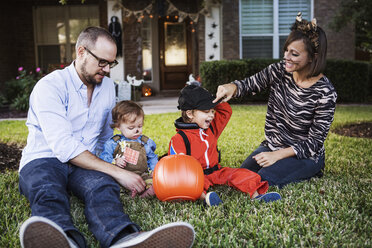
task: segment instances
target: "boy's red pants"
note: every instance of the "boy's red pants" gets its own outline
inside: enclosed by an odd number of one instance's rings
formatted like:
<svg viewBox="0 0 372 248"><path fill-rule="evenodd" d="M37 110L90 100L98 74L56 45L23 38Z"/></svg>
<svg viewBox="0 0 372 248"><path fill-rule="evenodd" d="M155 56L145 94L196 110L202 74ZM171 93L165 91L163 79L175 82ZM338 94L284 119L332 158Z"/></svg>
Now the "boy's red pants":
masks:
<svg viewBox="0 0 372 248"><path fill-rule="evenodd" d="M220 185L224 185L226 184L248 194L249 194L251 198L253 194L256 190L259 194L263 194L267 192L269 186L267 181L261 181L261 176L247 169L242 168L238 168L220 167L219 165L215 165L221 168L208 175L204 175L204 190L207 191L209 187L215 185L215 184Z"/></svg>

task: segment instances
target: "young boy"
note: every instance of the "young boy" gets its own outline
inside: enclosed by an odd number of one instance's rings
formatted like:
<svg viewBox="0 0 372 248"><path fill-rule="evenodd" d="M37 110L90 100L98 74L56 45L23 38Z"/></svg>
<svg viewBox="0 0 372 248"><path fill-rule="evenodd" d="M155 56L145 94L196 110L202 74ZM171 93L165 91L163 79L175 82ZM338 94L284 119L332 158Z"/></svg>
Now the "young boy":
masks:
<svg viewBox="0 0 372 248"><path fill-rule="evenodd" d="M141 176L147 184L146 189L141 195L141 197L151 196L154 195L152 184L152 173L158 161L158 157L155 153L156 145L153 140L142 134L142 130L144 119L144 113L142 108L136 103L132 101L121 101L112 109L112 119L113 123L110 127L115 128L121 132L121 134L115 135L108 140L104 145L103 151L100 155L101 159L114 164L126 170L132 171ZM133 190L132 193L132 198L138 193L141 193Z"/></svg>
<svg viewBox="0 0 372 248"><path fill-rule="evenodd" d="M182 117L178 118L175 123L177 134L172 137L169 146L168 154L184 154L194 156L201 164L204 171L204 191L201 197L209 206L219 205L222 201L215 192L210 192L205 194L209 187L215 184L226 184L250 195L251 198L258 199L268 202L281 199L280 195L276 192L266 193L269 185L266 181L261 181L261 177L258 174L245 169L237 168L222 167L219 163L219 152L217 149L217 143L218 139L228 122L232 114L232 110L228 103L213 103L214 98L207 90L196 85L189 85L181 90L178 102L179 104L178 108L182 111Z"/></svg>

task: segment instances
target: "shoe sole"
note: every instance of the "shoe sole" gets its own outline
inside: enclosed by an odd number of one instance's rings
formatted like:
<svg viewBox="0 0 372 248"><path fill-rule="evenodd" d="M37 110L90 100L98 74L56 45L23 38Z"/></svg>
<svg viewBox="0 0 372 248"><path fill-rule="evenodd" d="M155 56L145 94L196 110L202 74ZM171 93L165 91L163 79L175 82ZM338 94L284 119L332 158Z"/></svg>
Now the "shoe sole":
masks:
<svg viewBox="0 0 372 248"><path fill-rule="evenodd" d="M217 194L218 193L212 192L208 192L210 193L207 193L205 200L206 204L211 207L212 206L217 206L223 203L222 201Z"/></svg>
<svg viewBox="0 0 372 248"><path fill-rule="evenodd" d="M270 192L268 193L267 193L263 195L259 198L258 198L255 200L262 201L268 203L279 200L281 199L281 195L279 193L275 192Z"/></svg>
<svg viewBox="0 0 372 248"><path fill-rule="evenodd" d="M177 247L181 248L182 247L191 247L194 241L194 231L192 226L186 223L179 224L175 223L172 223L159 227L148 233L148 235L144 236L140 239L134 239L132 243L129 242L123 246L118 245L112 247L122 247L120 248L129 247L142 248L157 247L168 248L166 247L172 248Z"/></svg>
<svg viewBox="0 0 372 248"><path fill-rule="evenodd" d="M25 222L21 229L21 234L23 234L21 238L21 246L25 248L70 248L67 238L61 232L62 228L60 231L52 225L41 220L33 220L29 223Z"/></svg>

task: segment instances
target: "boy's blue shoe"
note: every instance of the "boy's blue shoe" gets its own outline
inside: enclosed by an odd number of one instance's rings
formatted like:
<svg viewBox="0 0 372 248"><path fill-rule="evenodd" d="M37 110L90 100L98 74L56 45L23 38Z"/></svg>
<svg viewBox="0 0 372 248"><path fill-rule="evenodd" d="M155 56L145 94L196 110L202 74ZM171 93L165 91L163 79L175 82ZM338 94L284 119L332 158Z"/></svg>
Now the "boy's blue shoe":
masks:
<svg viewBox="0 0 372 248"><path fill-rule="evenodd" d="M209 192L208 194L207 192L205 199L205 203L209 206L217 206L223 203L221 199L219 197L217 193L213 192Z"/></svg>
<svg viewBox="0 0 372 248"><path fill-rule="evenodd" d="M268 193L259 195L253 199L256 200L263 201L267 203L270 202L276 201L281 199L281 195L279 193L275 192L270 192Z"/></svg>

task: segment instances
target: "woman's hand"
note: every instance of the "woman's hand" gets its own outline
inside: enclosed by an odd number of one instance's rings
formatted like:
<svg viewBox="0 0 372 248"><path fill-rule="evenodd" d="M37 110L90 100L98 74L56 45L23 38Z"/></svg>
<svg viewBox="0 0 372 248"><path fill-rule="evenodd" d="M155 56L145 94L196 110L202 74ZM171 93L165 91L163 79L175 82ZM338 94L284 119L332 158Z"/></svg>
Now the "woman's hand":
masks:
<svg viewBox="0 0 372 248"><path fill-rule="evenodd" d="M268 167L272 165L278 161L282 159L290 157L295 156L295 153L292 147L288 147L286 148L280 149L275 151L267 152L262 152L252 157L252 158L256 160L257 164L261 166L262 167Z"/></svg>
<svg viewBox="0 0 372 248"><path fill-rule="evenodd" d="M226 84L218 86L216 95L216 99L212 102L214 103L219 102L217 101L221 100L221 102L226 102L230 100L235 94L237 89L237 87L235 84L231 83L227 84Z"/></svg>
<svg viewBox="0 0 372 248"><path fill-rule="evenodd" d="M280 160L278 156L277 156L275 152L262 152L258 154L252 157L252 158L256 160L257 164L261 166L262 167L268 167L272 165L279 160Z"/></svg>

